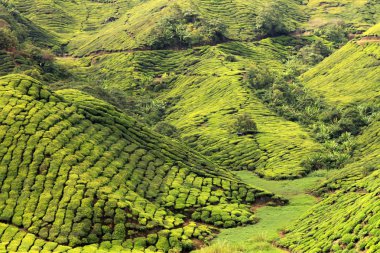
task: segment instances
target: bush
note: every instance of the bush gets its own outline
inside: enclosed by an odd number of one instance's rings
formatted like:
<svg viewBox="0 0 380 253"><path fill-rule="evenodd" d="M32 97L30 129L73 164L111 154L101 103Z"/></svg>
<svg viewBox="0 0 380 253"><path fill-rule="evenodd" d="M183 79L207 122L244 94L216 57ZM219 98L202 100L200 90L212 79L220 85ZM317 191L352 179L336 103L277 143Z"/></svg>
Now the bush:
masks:
<svg viewBox="0 0 380 253"><path fill-rule="evenodd" d="M274 82L274 78L272 74L272 73L269 72L268 68L261 66L253 66L251 67L250 67L246 74L246 78L248 82L249 85L253 88L258 89L262 89L267 87Z"/></svg>
<svg viewBox="0 0 380 253"><path fill-rule="evenodd" d="M251 134L257 133L257 126L255 122L254 122L252 118L248 113L244 113L244 114L238 116L236 120L233 125L234 131L238 133L238 135L242 135Z"/></svg>
<svg viewBox="0 0 380 253"><path fill-rule="evenodd" d="M165 122L160 122L155 126L154 130L159 133L166 136L173 138L180 139L180 134L177 128L173 125L169 123Z"/></svg>
<svg viewBox="0 0 380 253"><path fill-rule="evenodd" d="M307 65L311 66L315 65L323 60L323 59L331 54L332 50L321 41L319 40L318 40L313 42L309 45L307 45L300 49L297 55L302 62Z"/></svg>
<svg viewBox="0 0 380 253"><path fill-rule="evenodd" d="M348 41L348 32L346 26L343 22L336 22L338 23L328 24L324 26L323 26L316 30L316 32L315 32L317 36L320 36L334 43L336 47L338 47L344 44Z"/></svg>
<svg viewBox="0 0 380 253"><path fill-rule="evenodd" d="M296 28L295 24L287 23L286 21L287 17L286 16L286 12L284 12L284 7L281 2L277 1L270 1L272 2L267 2L258 8L256 19L256 31L261 35L265 35L274 36L283 34L287 34L290 32L295 30Z"/></svg>
<svg viewBox="0 0 380 253"><path fill-rule="evenodd" d="M12 34L12 32L7 29L0 29L0 50L9 50L16 47L18 44L17 38Z"/></svg>

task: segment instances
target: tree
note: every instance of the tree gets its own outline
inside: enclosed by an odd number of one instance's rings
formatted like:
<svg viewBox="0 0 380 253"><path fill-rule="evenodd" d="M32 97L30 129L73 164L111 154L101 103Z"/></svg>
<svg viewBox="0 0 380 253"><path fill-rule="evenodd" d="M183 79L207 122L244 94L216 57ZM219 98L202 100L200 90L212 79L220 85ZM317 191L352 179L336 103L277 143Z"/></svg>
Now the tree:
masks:
<svg viewBox="0 0 380 253"><path fill-rule="evenodd" d="M8 50L16 47L18 43L17 40L17 38L7 29L0 29L0 50Z"/></svg>
<svg viewBox="0 0 380 253"><path fill-rule="evenodd" d="M286 34L296 29L295 25L290 22L286 22L287 18L284 9L281 2L276 1L274 2L265 2L262 6L258 8L258 14L256 17L256 30L259 34L273 36L277 35Z"/></svg>
<svg viewBox="0 0 380 253"><path fill-rule="evenodd" d="M345 22L336 22L338 23L328 24L318 29L317 28L316 34L317 36L321 36L334 43L335 46L338 47L342 45L348 41L348 33Z"/></svg>
<svg viewBox="0 0 380 253"><path fill-rule="evenodd" d="M262 89L267 87L274 82L274 78L272 74L266 67L262 66L251 66L247 72L246 78L247 78L249 85L253 88L258 89Z"/></svg>
<svg viewBox="0 0 380 253"><path fill-rule="evenodd" d="M252 118L248 113L244 113L244 114L238 116L233 126L234 126L234 130L239 134L237 135L242 135L253 134L258 132L256 123L254 122Z"/></svg>

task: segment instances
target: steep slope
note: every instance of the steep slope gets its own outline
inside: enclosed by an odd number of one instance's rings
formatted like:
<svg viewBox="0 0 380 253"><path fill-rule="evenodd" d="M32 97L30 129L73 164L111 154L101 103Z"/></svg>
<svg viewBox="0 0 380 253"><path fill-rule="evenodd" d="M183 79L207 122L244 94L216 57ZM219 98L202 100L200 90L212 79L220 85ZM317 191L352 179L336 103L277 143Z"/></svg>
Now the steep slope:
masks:
<svg viewBox="0 0 380 253"><path fill-rule="evenodd" d="M0 159L0 221L9 225L9 234L4 238L2 246L11 251L21 247L23 237L30 237L32 241L38 236L39 247L43 244L42 240L49 241L52 249L90 245L93 251L99 247L104 250L115 246L125 250L142 250L149 247L151 251L160 250L166 252L171 248L187 250L192 248L191 238L202 239L212 232L208 226L195 226L194 220L213 224L219 226L229 227L256 221L249 211L250 204L272 201L279 204L285 201L265 191L249 187L235 179L232 175L181 145L152 132L106 103L74 90L62 90L59 94L53 93L36 81L25 76L11 75L0 78ZM13 237L16 232L14 225L24 231ZM28 247L32 247L33 243L29 242Z"/></svg>
<svg viewBox="0 0 380 253"><path fill-rule="evenodd" d="M380 36L379 25L377 25L364 34L362 37L350 42L342 48L326 59L321 63L304 74L302 78L306 86L324 96L328 102L338 105L345 105L356 102L362 102L376 97L378 98L380 94L380 43L376 38Z"/></svg>

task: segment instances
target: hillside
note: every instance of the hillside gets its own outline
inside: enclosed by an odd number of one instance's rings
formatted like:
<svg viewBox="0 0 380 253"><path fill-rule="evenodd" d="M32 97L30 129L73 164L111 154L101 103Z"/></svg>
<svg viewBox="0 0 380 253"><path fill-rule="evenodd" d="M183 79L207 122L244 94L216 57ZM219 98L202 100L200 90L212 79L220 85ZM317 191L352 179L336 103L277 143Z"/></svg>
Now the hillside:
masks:
<svg viewBox="0 0 380 253"><path fill-rule="evenodd" d="M166 45L160 45L161 39L157 33L161 32L184 41L184 46L188 44L207 44L227 40L252 40L260 34L254 31L256 17L260 9L276 11L278 15L284 18L286 29L295 29L297 22L303 20L297 1L292 0L270 1L255 0L247 1L234 0L230 1L197 0L189 1L178 0L174 1L163 0L157 1L92 1L86 0L79 3L71 1L64 1L56 2L48 0L40 1L25 1L12 0L8 1L35 23L52 31L66 44L70 54L83 55L98 51L113 51L165 46L176 47L172 44ZM281 5L282 10L275 8L270 4ZM191 41L185 42L184 37L189 37Z"/></svg>
<svg viewBox="0 0 380 253"><path fill-rule="evenodd" d="M240 182L229 173L182 146L152 132L106 103L74 90L64 90L54 94L36 81L27 77L14 75L0 78L1 96L1 174L0 221L11 226L1 225L5 232L2 246L11 251L16 251L26 239L28 247L44 245L42 238L53 249L90 245L102 248L117 247L125 249L141 249L148 247L166 251L170 248L189 249L193 248L191 239L197 238L201 239L212 231L206 226L196 226L193 221L208 222L217 226L228 227L255 221L249 210L249 205L271 201L278 203L284 202L268 192L250 187ZM17 231L16 227L25 231L12 237Z"/></svg>
<svg viewBox="0 0 380 253"><path fill-rule="evenodd" d="M336 52L317 66L303 75L302 78L306 86L316 91L324 96L328 102L338 105L346 105L352 103L364 102L369 99L378 98L380 94L380 68L378 67L380 63L380 48L379 41L375 41L376 36L380 36L380 33L377 25L364 34L362 38L352 41Z"/></svg>
<svg viewBox="0 0 380 253"><path fill-rule="evenodd" d="M295 252L340 252L344 250L349 250L352 252L378 252L380 249L378 243L380 239L378 226L379 216L379 209L380 202L379 197L379 163L380 165L379 145L380 141L379 136L379 120L365 130L364 134L359 139L359 146L356 157L356 161L348 165L325 183L319 191L327 193L323 200L312 208L304 215L299 220L290 230L286 237L280 241L281 245L285 246Z"/></svg>
<svg viewBox="0 0 380 253"><path fill-rule="evenodd" d="M342 169L336 172L315 190L315 193L321 195L322 200L299 219L279 243L295 252L341 252L345 250L349 252L379 252L379 248L378 209L380 202L379 198L378 185L380 157L379 149L380 139L380 119L378 113L373 113L372 123L367 127L363 129L362 133L356 140L357 147L352 160ZM372 40L366 40L370 36L378 36L378 24L365 33L362 38L351 42L325 60L313 69L303 75L303 79L310 88L322 93L327 101L341 108L351 105L362 106L366 104L372 104L373 108L380 108L379 93L380 74L378 66L380 61L379 54L379 42Z"/></svg>

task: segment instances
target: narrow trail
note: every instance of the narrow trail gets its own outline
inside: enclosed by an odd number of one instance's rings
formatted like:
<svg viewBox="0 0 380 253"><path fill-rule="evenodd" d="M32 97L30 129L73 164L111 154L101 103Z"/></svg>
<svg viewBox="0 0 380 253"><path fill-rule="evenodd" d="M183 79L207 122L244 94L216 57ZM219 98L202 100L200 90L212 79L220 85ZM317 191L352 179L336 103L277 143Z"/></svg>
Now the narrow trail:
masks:
<svg viewBox="0 0 380 253"><path fill-rule="evenodd" d="M380 37L378 36L367 36L365 37L364 37L358 41L357 40L357 44L362 45L364 45L368 43L380 43Z"/></svg>
<svg viewBox="0 0 380 253"><path fill-rule="evenodd" d="M275 193L284 197L290 200L290 204L283 206L264 206L255 210L256 217L259 218L259 222L255 224L243 227L239 227L228 229L223 229L213 242L214 244L225 242L230 245L238 248L238 252L261 253L272 253L289 252L285 250L277 247L272 243L282 236L281 231L289 226L318 201L316 197L309 195L308 191L326 177L322 172L318 174L299 179L291 180L273 181L260 178L249 171L240 171L235 174L240 177L245 183L256 186Z"/></svg>

